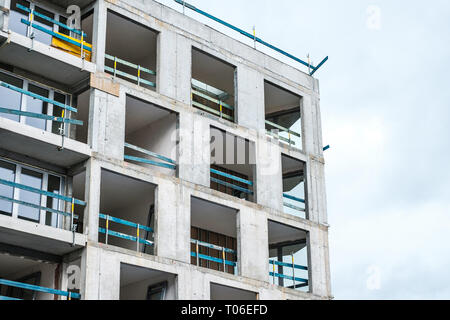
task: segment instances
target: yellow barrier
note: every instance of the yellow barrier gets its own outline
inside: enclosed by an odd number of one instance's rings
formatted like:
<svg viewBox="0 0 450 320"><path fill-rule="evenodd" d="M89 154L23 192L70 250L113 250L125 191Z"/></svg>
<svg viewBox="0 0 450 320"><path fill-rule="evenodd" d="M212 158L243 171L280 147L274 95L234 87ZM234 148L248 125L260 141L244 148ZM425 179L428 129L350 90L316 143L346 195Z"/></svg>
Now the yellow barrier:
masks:
<svg viewBox="0 0 450 320"><path fill-rule="evenodd" d="M70 54L80 57L81 56L80 47L62 40L55 37L53 37L52 40L52 46L59 49L69 53ZM83 49L86 61L91 61L91 52L85 49ZM68 36L64 34L58 33L59 34L81 44L81 40L73 38ZM85 42L84 41L83 45L92 49L92 45Z"/></svg>

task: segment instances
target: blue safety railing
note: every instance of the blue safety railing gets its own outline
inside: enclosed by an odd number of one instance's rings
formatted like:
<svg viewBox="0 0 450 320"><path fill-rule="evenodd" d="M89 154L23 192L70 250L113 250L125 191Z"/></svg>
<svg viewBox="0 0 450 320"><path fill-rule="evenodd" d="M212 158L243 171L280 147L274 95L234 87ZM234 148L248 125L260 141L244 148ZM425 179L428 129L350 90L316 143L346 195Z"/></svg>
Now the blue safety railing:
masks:
<svg viewBox="0 0 450 320"><path fill-rule="evenodd" d="M154 76L156 75L156 72L149 69L133 63L124 60L108 54L105 54L105 59L108 60L113 61L113 68L105 65L104 68L105 71L112 74L114 77L121 76L131 80L136 81L138 85L144 84L152 87L156 87L156 84L153 82L145 79L141 77L141 73L145 73ZM117 65L120 64L128 67L137 70L136 75L132 75L120 70L118 70Z"/></svg>
<svg viewBox="0 0 450 320"><path fill-rule="evenodd" d="M45 196L49 197L66 202L71 203L71 208L70 212L67 212L55 209L42 206L17 199L12 198L4 196L0 196L0 200L9 201L7 202L15 203L37 209L58 214L72 218L72 230L73 228L73 219L78 219L78 215L74 214L74 206L77 205L86 206L87 203L81 200L50 192L25 185L2 179L0 179L0 184L10 187L17 188L26 191L39 194Z"/></svg>
<svg viewBox="0 0 450 320"><path fill-rule="evenodd" d="M192 105L198 108L225 119L232 121L234 121L234 117L224 113L224 109L231 111L234 116L234 107L224 102L221 97L228 98L229 94L192 78L192 82L191 97ZM213 107L207 106L194 100L194 96L202 98L212 103Z"/></svg>
<svg viewBox="0 0 450 320"><path fill-rule="evenodd" d="M226 254L229 253L233 254L236 258L236 251L234 250L200 241L198 240L191 239L191 243L195 245L195 251L191 251L191 256L196 258L196 263L199 267L201 260L204 260L218 263L223 265L224 271L226 266L230 266L235 267L237 266L237 262L228 260L226 258ZM222 258L213 257L205 254L201 254L199 247L204 247L222 252L221 253Z"/></svg>
<svg viewBox="0 0 450 320"><path fill-rule="evenodd" d="M267 120L265 121L266 125L266 133L276 138L289 144L290 145L296 145L296 143L294 140L295 136L296 137L300 138L302 136L300 134L296 132L270 121ZM280 133L284 133L287 134L287 138L280 135Z"/></svg>
<svg viewBox="0 0 450 320"><path fill-rule="evenodd" d="M210 168L210 172L219 176L233 180L247 185L251 188L253 186L253 182L245 179L240 178L230 174L222 172L218 170ZM231 183L218 179L211 177L210 179L211 181L230 188L247 194L253 194L253 191L249 189L241 187Z"/></svg>
<svg viewBox="0 0 450 320"><path fill-rule="evenodd" d="M295 264L293 254L291 257L292 263L281 262L276 260L269 260L269 265L271 265L272 272L270 270L269 274L273 279L273 284L275 284L275 278L279 278L286 279L292 281L292 288L296 289L297 288L304 287L308 285L308 279L303 278L296 276L296 270L300 270L307 271L308 267L300 265ZM283 273L276 272L276 266L278 266L278 270L282 269L284 271L285 267L290 269L291 275Z"/></svg>
<svg viewBox="0 0 450 320"><path fill-rule="evenodd" d="M265 46L302 64L310 69L309 74L312 75L328 60L328 56L323 59L317 66L314 66L310 63L302 60L266 42L259 38L254 33L253 35L222 20L204 11L199 9L192 5L182 0L173 0L181 5L202 15L227 27L238 32L243 35L251 39L256 43L257 42Z"/></svg>
<svg viewBox="0 0 450 320"><path fill-rule="evenodd" d="M159 162L140 157L137 157L128 155L124 155L124 159L127 160L148 164L160 167L175 170L176 168L176 162L173 160L153 152L127 143L124 144L125 148L131 149L136 151L142 153L160 160L165 162Z"/></svg>
<svg viewBox="0 0 450 320"><path fill-rule="evenodd" d="M0 86L11 90L31 97L64 109L63 112L62 117L59 117L43 114L17 110L1 107L0 108L0 113L3 113L36 118L53 121L57 122L66 123L77 125L83 125L83 121L79 120L72 119L64 117L65 113L64 110L66 110L77 113L77 109L68 105L62 103L48 98L34 93L15 86L4 82L0 81Z"/></svg>
<svg viewBox="0 0 450 320"><path fill-rule="evenodd" d="M55 38L62 40L78 47L83 48L83 50L80 50L80 57L84 58L83 52L84 50L92 52L91 46L83 40L88 36L85 32L72 28L67 25L53 19L47 16L32 9L26 7L16 3L17 8L21 9L29 14L28 20L22 18L20 22L30 27L45 33ZM33 22L34 20L34 16L41 18L53 24L63 28L80 36L81 40L76 39L66 35L59 33L57 33Z"/></svg>
<svg viewBox="0 0 450 320"><path fill-rule="evenodd" d="M137 251L139 251L139 244L142 244L152 246L154 245L154 242L140 237L140 232L141 230L149 233L153 233L154 231L152 228L132 222L107 215L100 213L98 218L105 220L106 227L104 228L99 227L99 232L105 235L105 243L108 244L108 240L109 236L111 236L134 242L136 242ZM125 226L131 227L136 229L135 236L130 235L110 230L110 222L113 222Z"/></svg>
<svg viewBox="0 0 450 320"><path fill-rule="evenodd" d="M43 287L35 285L8 280L0 279L0 285L18 288L39 292L47 293L69 298L67 300L76 299L80 299L81 295L80 294L68 291L64 291L50 288ZM0 300L22 300L16 298L4 296L0 296Z"/></svg>
<svg viewBox="0 0 450 320"><path fill-rule="evenodd" d="M284 200L283 204L285 207L290 208L297 211L304 212L306 211L306 209L297 205L294 205L285 201ZM288 199L296 202L300 204L306 204L305 200L297 197L292 196L288 194L284 193L283 196L286 199Z"/></svg>

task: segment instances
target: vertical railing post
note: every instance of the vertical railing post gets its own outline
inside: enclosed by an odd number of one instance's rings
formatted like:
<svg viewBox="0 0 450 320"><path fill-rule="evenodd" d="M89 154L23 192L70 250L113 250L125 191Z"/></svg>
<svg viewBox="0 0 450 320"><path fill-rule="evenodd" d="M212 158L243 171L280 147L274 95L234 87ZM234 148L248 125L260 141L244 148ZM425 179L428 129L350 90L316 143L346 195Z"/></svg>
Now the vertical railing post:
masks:
<svg viewBox="0 0 450 320"><path fill-rule="evenodd" d="M115 81L116 76L117 64L117 58L118 57L114 56L114 71L113 76Z"/></svg>
<svg viewBox="0 0 450 320"><path fill-rule="evenodd" d="M106 218L106 233L105 244L108 245L108 241L109 227L109 215L107 215Z"/></svg>
<svg viewBox="0 0 450 320"><path fill-rule="evenodd" d="M219 100L220 112L220 118L223 118L223 110L222 101Z"/></svg>
<svg viewBox="0 0 450 320"><path fill-rule="evenodd" d="M275 260L273 260L273 283L275 286Z"/></svg>
<svg viewBox="0 0 450 320"><path fill-rule="evenodd" d="M223 271L226 272L226 268L225 270L226 267L225 258L226 258L225 253L225 249L226 248L222 247L222 251L223 267Z"/></svg>
<svg viewBox="0 0 450 320"><path fill-rule="evenodd" d="M292 261L292 269L293 285L293 289L296 289L295 274L295 269L294 258L294 254L292 251L291 255Z"/></svg>
<svg viewBox="0 0 450 320"><path fill-rule="evenodd" d="M139 251L139 230L140 226L138 223L137 228L136 235L137 251L138 253Z"/></svg>
<svg viewBox="0 0 450 320"><path fill-rule="evenodd" d="M73 237L72 246L72 248L75 244L75 234L74 217L74 199L72 196L71 203L71 229Z"/></svg>
<svg viewBox="0 0 450 320"><path fill-rule="evenodd" d="M199 266L199 247L198 240L196 240L196 258L197 266Z"/></svg>
<svg viewBox="0 0 450 320"><path fill-rule="evenodd" d="M138 86L140 86L140 78L141 80L140 76L141 72L141 67L142 66L138 65L138 78L137 76L138 80Z"/></svg>

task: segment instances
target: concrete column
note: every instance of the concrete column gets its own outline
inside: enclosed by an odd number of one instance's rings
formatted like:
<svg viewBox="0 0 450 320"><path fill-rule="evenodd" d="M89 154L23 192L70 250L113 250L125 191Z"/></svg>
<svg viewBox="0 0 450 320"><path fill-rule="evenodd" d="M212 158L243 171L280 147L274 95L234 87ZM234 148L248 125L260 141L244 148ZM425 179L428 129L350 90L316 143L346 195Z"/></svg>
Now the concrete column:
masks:
<svg viewBox="0 0 450 320"><path fill-rule="evenodd" d="M237 91L237 121L239 125L260 131L265 129L265 119L264 96L264 78L262 74L254 70L242 65L238 65L237 70L237 85L236 83Z"/></svg>
<svg viewBox="0 0 450 320"><path fill-rule="evenodd" d="M84 228L83 233L88 235L88 241L98 242L99 217L100 205L101 179L101 168L99 162L92 158L88 160L86 167L85 197L87 203L84 214Z"/></svg>
<svg viewBox="0 0 450 320"><path fill-rule="evenodd" d="M327 224L326 190L324 172L324 167L323 158L310 157L307 166L307 194L308 212L308 216L309 220L319 223L323 224Z"/></svg>
<svg viewBox="0 0 450 320"><path fill-rule="evenodd" d="M155 255L162 257L172 259L188 263L190 263L190 194L186 193L181 186L169 181L161 181L156 192L155 241Z"/></svg>
<svg viewBox="0 0 450 320"><path fill-rule="evenodd" d="M202 116L196 115L190 112L184 112L180 114L179 135L179 178L190 182L208 187L210 186L210 130L209 123L202 118Z"/></svg>
<svg viewBox="0 0 450 320"><path fill-rule="evenodd" d="M279 211L283 211L283 200L282 195L283 191L282 180L281 152L279 146L273 143L268 142L266 139L258 139L256 150L256 158L258 159L256 169L257 174L256 177L256 195L257 203L275 209Z"/></svg>
<svg viewBox="0 0 450 320"><path fill-rule="evenodd" d="M268 249L268 228L266 215L260 211L245 207L240 210L238 214L238 265L239 275L246 277L269 282L268 264L269 262Z"/></svg>
<svg viewBox="0 0 450 320"><path fill-rule="evenodd" d="M157 51L157 56L158 60L157 67L157 89L159 93L182 102L186 104L190 104L191 60L191 44L186 38L171 31L166 29L162 29L158 36Z"/></svg>
<svg viewBox="0 0 450 320"><path fill-rule="evenodd" d="M100 153L108 157L114 158L119 160L123 160L124 152L125 126L125 94L123 93L118 97L96 89L91 89L90 102L89 121L88 142L94 152Z"/></svg>
<svg viewBox="0 0 450 320"><path fill-rule="evenodd" d="M331 286L329 262L328 230L324 227L310 229L309 238L310 243L309 252L309 266L310 292L316 295L327 298L331 297Z"/></svg>
<svg viewBox="0 0 450 320"><path fill-rule="evenodd" d="M9 15L2 11L0 11L0 29L1 29L6 32L8 29ZM10 0L0 0L0 7L4 7L5 9L9 9L10 7Z"/></svg>
<svg viewBox="0 0 450 320"><path fill-rule="evenodd" d="M106 34L107 18L107 10L105 5L104 0L97 0L94 7L93 22L93 32L92 39L93 51L92 62L97 65L97 71L102 72L104 71L105 59Z"/></svg>

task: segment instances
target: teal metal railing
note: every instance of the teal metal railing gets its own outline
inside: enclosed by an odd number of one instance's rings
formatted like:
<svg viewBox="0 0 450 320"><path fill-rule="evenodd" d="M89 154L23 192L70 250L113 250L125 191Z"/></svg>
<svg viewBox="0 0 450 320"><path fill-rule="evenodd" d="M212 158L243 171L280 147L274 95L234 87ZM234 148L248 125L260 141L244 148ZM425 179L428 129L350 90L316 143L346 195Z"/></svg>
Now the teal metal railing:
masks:
<svg viewBox="0 0 450 320"><path fill-rule="evenodd" d="M99 227L99 232L105 235L105 243L108 244L109 235L111 236L122 239L131 241L136 243L136 248L138 252L140 248L139 244L142 244L152 246L154 245L154 242L140 237L140 230L144 231L148 233L154 233L153 229L149 227L125 220L113 217L112 216L100 213L98 218L105 220L106 226L107 227L103 228ZM110 230L110 222L113 222L122 225L134 228L137 230L134 236Z"/></svg>
<svg viewBox="0 0 450 320"><path fill-rule="evenodd" d="M0 279L0 285L1 285L29 290L34 291L52 294L59 296L66 297L69 299L67 300L76 299L80 299L81 295L80 294L68 291L57 290L55 289L43 287L40 286L23 283L2 279ZM22 300L20 299L4 296L0 296L0 300Z"/></svg>
<svg viewBox="0 0 450 320"><path fill-rule="evenodd" d="M105 66L104 68L106 72L111 73L114 77L121 76L131 80L136 81L138 85L144 84L152 87L156 87L156 83L142 78L140 73L144 73L155 76L156 72L149 69L133 63L124 60L108 54L105 54L105 59L113 61L113 67ZM120 64L128 67L137 70L136 75L132 75L120 70L116 67Z"/></svg>
<svg viewBox="0 0 450 320"><path fill-rule="evenodd" d="M64 111L62 117L59 117L48 115L17 110L0 107L0 113L12 114L16 115L36 118L53 121L57 122L66 123L77 125L83 125L83 121L79 120L72 119L64 117ZM31 92L7 83L0 81L0 86L6 88L42 101L72 112L77 112L77 109L68 105L62 103L48 98Z"/></svg>
<svg viewBox="0 0 450 320"><path fill-rule="evenodd" d="M294 205L285 201L284 200L283 204L285 207L290 208L297 211L304 212L306 211L306 209L297 205ZM283 197L286 199L288 199L296 202L300 204L306 204L305 200L300 198L295 197L285 193L284 192Z"/></svg>
<svg viewBox="0 0 450 320"><path fill-rule="evenodd" d="M240 178L230 174L222 172L218 170L210 168L210 172L219 176L233 180L247 185L250 187L254 186L253 182L245 179ZM228 182L215 178L211 177L210 179L211 181L230 188L248 194L253 194L253 191L247 188L244 188Z"/></svg>
<svg viewBox="0 0 450 320"><path fill-rule="evenodd" d="M125 148L131 149L147 155L158 159L165 162L159 162L140 157L132 156L128 155L124 155L124 159L127 160L148 164L160 167L175 170L176 168L176 162L173 160L153 152L127 143L124 144Z"/></svg>
<svg viewBox="0 0 450 320"><path fill-rule="evenodd" d="M265 121L266 125L266 133L276 138L289 144L290 145L296 145L296 143L294 140L295 137L300 138L301 136L300 134L296 132L270 121L267 120ZM284 137L279 134L282 133L286 133L288 137ZM272 129L274 129L279 132L274 132L274 130Z"/></svg>
<svg viewBox="0 0 450 320"><path fill-rule="evenodd" d="M300 270L307 271L308 267L300 265L294 264L294 257L295 256L291 255L292 263L288 263L282 262L275 260L269 260L269 265L272 265L272 270L269 274L273 279L273 284L275 284L275 278L279 278L286 279L292 281L292 288L296 289L297 288L304 287L308 285L308 279L303 278L296 276L296 270ZM279 270L285 267L291 269L291 276L283 273L276 273L276 266L280 266Z"/></svg>
<svg viewBox="0 0 450 320"><path fill-rule="evenodd" d="M191 243L195 245L195 251L191 251L191 256L196 258L196 265L199 266L201 260L205 260L222 264L224 271L227 266L237 267L237 262L228 260L226 258L226 254L229 253L233 254L235 258L237 254L235 250L229 249L224 247L211 244L197 240L191 239ZM205 254L201 254L199 247L204 247L215 250L221 252L221 258L213 257Z"/></svg>
<svg viewBox="0 0 450 320"><path fill-rule="evenodd" d="M192 105L198 108L225 119L232 121L234 121L234 113L235 107L228 104L223 101L230 96L229 94L221 90L220 90L194 79L192 79L192 84L191 95ZM213 106L207 106L194 100L194 96L202 98L212 103ZM229 110L232 115L224 113L224 109Z"/></svg>

